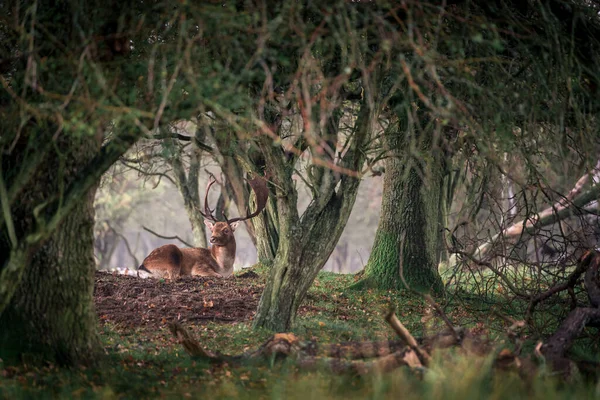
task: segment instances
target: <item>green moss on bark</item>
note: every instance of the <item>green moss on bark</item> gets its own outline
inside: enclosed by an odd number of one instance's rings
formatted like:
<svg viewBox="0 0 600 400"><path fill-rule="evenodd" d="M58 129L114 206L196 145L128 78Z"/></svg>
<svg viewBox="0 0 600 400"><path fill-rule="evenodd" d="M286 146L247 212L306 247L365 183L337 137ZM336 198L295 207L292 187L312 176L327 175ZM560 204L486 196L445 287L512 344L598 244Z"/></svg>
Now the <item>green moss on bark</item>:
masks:
<svg viewBox="0 0 600 400"><path fill-rule="evenodd" d="M372 281L381 289L407 289L400 276L400 267L406 284L414 290L438 293L443 293L443 285L437 269L440 255L440 224L444 201L440 201L442 194L442 163L439 155L431 151L431 139L421 139L420 145L426 168L419 171L409 157L406 161L401 157L405 133L397 131L385 134L385 142L390 150L390 156L386 160L381 216L372 252L365 270L364 279Z"/></svg>

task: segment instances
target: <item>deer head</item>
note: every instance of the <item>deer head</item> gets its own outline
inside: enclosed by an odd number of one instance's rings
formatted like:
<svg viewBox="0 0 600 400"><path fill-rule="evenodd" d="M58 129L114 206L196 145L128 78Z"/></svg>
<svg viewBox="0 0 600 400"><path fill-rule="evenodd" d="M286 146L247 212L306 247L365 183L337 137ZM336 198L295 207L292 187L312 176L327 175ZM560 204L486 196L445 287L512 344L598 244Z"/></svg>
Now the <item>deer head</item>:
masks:
<svg viewBox="0 0 600 400"><path fill-rule="evenodd" d="M214 222L205 219L204 223L211 231L210 243L215 246L225 246L233 238L233 234L239 223L237 222L232 223L228 224L227 222Z"/></svg>

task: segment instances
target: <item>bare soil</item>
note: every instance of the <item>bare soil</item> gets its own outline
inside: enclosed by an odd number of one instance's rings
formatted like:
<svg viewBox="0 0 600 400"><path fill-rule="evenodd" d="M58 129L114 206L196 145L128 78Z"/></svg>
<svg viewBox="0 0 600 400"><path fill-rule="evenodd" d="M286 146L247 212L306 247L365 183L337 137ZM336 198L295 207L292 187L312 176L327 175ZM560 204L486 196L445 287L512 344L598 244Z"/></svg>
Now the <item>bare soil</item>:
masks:
<svg viewBox="0 0 600 400"><path fill-rule="evenodd" d="M94 294L97 315L102 324L110 323L125 328L156 328L170 321L202 323L208 321L238 322L250 320L254 316L265 282L255 273L250 271L241 275L225 278L183 277L175 281L151 279L143 279L131 276L101 272L96 272Z"/></svg>

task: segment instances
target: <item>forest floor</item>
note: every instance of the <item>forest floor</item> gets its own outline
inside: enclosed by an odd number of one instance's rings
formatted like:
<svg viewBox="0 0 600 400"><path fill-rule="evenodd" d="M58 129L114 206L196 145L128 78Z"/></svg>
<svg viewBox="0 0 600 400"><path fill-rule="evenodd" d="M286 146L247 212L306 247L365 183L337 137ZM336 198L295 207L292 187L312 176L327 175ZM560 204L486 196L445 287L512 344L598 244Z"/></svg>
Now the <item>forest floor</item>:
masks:
<svg viewBox="0 0 600 400"><path fill-rule="evenodd" d="M142 328L156 328L162 326L167 322L177 321L183 324L203 321L244 322L250 320L257 309L258 301L264 285L255 272L247 272L234 278L223 279L194 277L184 277L172 282L168 280L140 279L136 277L102 272L96 272L94 295L97 313L102 324L113 324L121 329Z"/></svg>
<svg viewBox="0 0 600 400"><path fill-rule="evenodd" d="M333 374L328 370L304 371L292 360L242 365L208 365L205 361L191 358L167 328L168 322L178 322L195 337L204 349L225 354L238 354L256 349L271 336L271 332L253 329L251 325L264 284L266 270L252 269L225 279L201 278L183 278L174 282L97 272L94 295L105 356L96 368L64 369L51 364L10 366L0 362L0 399L7 398L253 398L285 399L326 398L352 399L401 397L410 399L433 398L537 398L544 399L600 396L600 383L580 381L570 385L558 384L542 367L536 379L526 381L515 374L494 372L493 359L501 350L515 346L506 336L510 318L521 318L525 306L507 296L494 295L484 298L468 293L450 293L442 303L444 311L453 323L488 339L495 349L489 356L474 358L455 353L448 357L434 356L434 363L425 374L403 367L388 373L363 376ZM383 318L389 307L395 307L397 316L414 336L422 337L441 331L445 326L424 299L412 294L370 289L348 290L356 278L352 275L320 273L302 304L293 332L300 339L328 343L398 340L396 335ZM569 298L558 298L537 320L537 329L523 336L525 349L531 350L539 339L556 327L557 318L568 313ZM584 331L583 345L574 351L582 354L599 354L597 330Z"/></svg>

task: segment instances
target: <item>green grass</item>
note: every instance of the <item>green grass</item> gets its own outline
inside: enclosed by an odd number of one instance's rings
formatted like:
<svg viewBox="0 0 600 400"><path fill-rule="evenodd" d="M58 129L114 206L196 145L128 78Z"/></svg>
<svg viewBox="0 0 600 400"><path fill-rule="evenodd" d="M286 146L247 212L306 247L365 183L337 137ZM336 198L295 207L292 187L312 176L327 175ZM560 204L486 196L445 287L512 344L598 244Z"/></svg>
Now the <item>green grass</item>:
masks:
<svg viewBox="0 0 600 400"><path fill-rule="evenodd" d="M465 399L529 399L600 398L600 386L594 383L558 384L544 368L532 380L524 380L512 374L494 371L492 364L493 354L487 357L466 356L456 352L446 352L444 357L437 356L431 368L423 375L402 367L390 373L359 377L333 375L326 371L309 372L301 371L290 361L284 363L212 367L191 359L174 340L166 328L153 331L125 331L115 326L105 326L100 330L105 355L96 368L66 369L50 365L38 366L28 365L8 366L0 362L0 398L20 399L83 398L99 399L160 397L165 398L317 399L324 398L342 399L387 398L420 399L424 398ZM396 339L395 335L382 318L389 307L395 307L399 318L415 336L438 331L443 325L431 313L424 300L411 294L374 290L346 290L354 281L354 276L320 273L302 306L304 315L296 321L295 334L302 338L328 342ZM511 347L504 334L506 323L498 314L517 316L524 306L498 298L493 302L481 302L473 296L450 293L443 305L449 317L455 324L480 331L496 343L497 350ZM269 332L252 330L249 323L187 325L205 348L233 354L256 348L270 336ZM590 338L573 351L582 354L598 353L597 329L588 331ZM538 337L530 336L528 346L532 347Z"/></svg>

